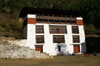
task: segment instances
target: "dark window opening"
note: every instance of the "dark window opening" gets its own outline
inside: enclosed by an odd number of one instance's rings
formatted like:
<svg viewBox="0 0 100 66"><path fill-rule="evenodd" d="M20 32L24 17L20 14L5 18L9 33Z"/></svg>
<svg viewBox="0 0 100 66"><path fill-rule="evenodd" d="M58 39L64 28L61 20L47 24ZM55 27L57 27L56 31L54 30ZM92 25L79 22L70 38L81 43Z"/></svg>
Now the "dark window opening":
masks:
<svg viewBox="0 0 100 66"><path fill-rule="evenodd" d="M61 20L61 22L65 22L65 20Z"/></svg>
<svg viewBox="0 0 100 66"><path fill-rule="evenodd" d="M54 17L57 17L57 14L54 14Z"/></svg>
<svg viewBox="0 0 100 66"><path fill-rule="evenodd" d="M62 17L65 17L65 15L62 15Z"/></svg>
<svg viewBox="0 0 100 66"><path fill-rule="evenodd" d="M79 43L80 41L79 40L79 36L73 36L73 43Z"/></svg>
<svg viewBox="0 0 100 66"><path fill-rule="evenodd" d="M60 20L55 20L55 22L60 22Z"/></svg>
<svg viewBox="0 0 100 66"><path fill-rule="evenodd" d="M38 12L37 16L43 16L43 14L39 13Z"/></svg>
<svg viewBox="0 0 100 66"><path fill-rule="evenodd" d="M36 21L42 21L42 19L36 19Z"/></svg>
<svg viewBox="0 0 100 66"><path fill-rule="evenodd" d="M64 35L53 35L53 43L65 43Z"/></svg>
<svg viewBox="0 0 100 66"><path fill-rule="evenodd" d="M72 22L67 20L66 19L66 23L70 24Z"/></svg>
<svg viewBox="0 0 100 66"><path fill-rule="evenodd" d="M79 33L78 28L78 26L72 26L72 33L77 33L75 34Z"/></svg>
<svg viewBox="0 0 100 66"><path fill-rule="evenodd" d="M53 22L55 21L50 19L49 22Z"/></svg>
<svg viewBox="0 0 100 66"><path fill-rule="evenodd" d="M44 43L44 35L37 35L36 38L36 43Z"/></svg>
<svg viewBox="0 0 100 66"><path fill-rule="evenodd" d="M72 24L76 24L76 21L72 21Z"/></svg>
<svg viewBox="0 0 100 66"><path fill-rule="evenodd" d="M49 16L52 16L52 14L49 14Z"/></svg>
<svg viewBox="0 0 100 66"><path fill-rule="evenodd" d="M48 14L44 14L44 16L48 16Z"/></svg>
<svg viewBox="0 0 100 66"><path fill-rule="evenodd" d="M50 29L50 33L67 33L66 26L52 26L51 24Z"/></svg>
<svg viewBox="0 0 100 66"><path fill-rule="evenodd" d="M44 30L43 25L36 25L36 33L44 33Z"/></svg>
<svg viewBox="0 0 100 66"><path fill-rule="evenodd" d="M48 21L48 19L43 19L43 21Z"/></svg>
<svg viewBox="0 0 100 66"><path fill-rule="evenodd" d="M58 15L58 17L61 17L61 15Z"/></svg>

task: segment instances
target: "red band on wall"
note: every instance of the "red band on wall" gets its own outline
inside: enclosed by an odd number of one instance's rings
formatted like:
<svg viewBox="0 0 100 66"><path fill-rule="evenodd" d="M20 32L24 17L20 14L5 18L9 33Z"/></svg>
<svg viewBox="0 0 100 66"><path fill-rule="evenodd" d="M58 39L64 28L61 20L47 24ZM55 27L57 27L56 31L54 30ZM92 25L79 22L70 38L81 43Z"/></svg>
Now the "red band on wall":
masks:
<svg viewBox="0 0 100 66"><path fill-rule="evenodd" d="M36 18L28 18L27 21L28 24L36 24Z"/></svg>
<svg viewBox="0 0 100 66"><path fill-rule="evenodd" d="M77 25L83 25L83 20L77 20Z"/></svg>

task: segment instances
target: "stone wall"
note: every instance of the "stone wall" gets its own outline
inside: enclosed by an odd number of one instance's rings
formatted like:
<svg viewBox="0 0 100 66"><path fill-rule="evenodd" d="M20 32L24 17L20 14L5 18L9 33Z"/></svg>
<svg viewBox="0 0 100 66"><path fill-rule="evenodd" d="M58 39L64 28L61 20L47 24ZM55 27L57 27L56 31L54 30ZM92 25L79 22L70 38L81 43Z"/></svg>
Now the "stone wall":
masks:
<svg viewBox="0 0 100 66"><path fill-rule="evenodd" d="M33 49L28 48L30 47L24 47L23 45L24 43L22 42L26 40L24 40L20 41L22 40L17 40L13 38L9 38L8 36L8 38L4 37L0 37L0 58L5 58L10 59L8 58L13 59L20 58L29 59L42 58L52 58L52 57L46 54L42 53L38 52L40 51L36 51ZM22 46L19 46L18 44L22 44ZM19 43L17 44L15 43ZM20 43L20 42L21 42L22 43Z"/></svg>

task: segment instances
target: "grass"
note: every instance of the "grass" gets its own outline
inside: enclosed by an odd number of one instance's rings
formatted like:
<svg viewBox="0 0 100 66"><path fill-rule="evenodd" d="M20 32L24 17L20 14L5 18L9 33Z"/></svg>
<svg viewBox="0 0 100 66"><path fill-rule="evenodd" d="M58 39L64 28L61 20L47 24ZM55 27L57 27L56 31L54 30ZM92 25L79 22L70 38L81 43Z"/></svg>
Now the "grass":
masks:
<svg viewBox="0 0 100 66"><path fill-rule="evenodd" d="M9 60L4 59L0 59L0 66L100 66L100 54L96 55L98 56L93 56L91 53L90 57L85 57L84 55L70 56L56 56L52 59L25 59L27 60L23 59L7 59Z"/></svg>

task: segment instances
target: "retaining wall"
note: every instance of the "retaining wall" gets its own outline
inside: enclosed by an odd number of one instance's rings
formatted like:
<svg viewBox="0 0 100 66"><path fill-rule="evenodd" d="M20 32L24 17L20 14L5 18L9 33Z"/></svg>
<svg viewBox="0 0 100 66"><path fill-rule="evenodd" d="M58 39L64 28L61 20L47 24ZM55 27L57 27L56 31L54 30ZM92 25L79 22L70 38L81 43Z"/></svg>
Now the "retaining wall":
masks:
<svg viewBox="0 0 100 66"><path fill-rule="evenodd" d="M10 59L8 58L13 59L20 58L29 59L42 58L54 58L46 54L42 53L38 52L40 51L36 51L33 49L28 48L30 47L25 47L25 44L26 40L17 40L13 38L0 37L0 58L5 58Z"/></svg>

